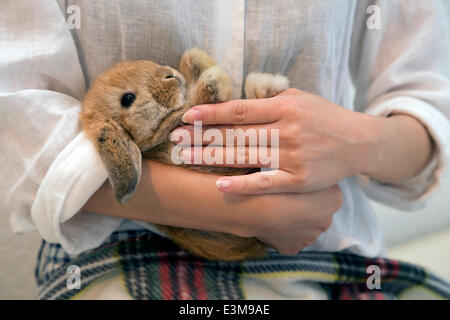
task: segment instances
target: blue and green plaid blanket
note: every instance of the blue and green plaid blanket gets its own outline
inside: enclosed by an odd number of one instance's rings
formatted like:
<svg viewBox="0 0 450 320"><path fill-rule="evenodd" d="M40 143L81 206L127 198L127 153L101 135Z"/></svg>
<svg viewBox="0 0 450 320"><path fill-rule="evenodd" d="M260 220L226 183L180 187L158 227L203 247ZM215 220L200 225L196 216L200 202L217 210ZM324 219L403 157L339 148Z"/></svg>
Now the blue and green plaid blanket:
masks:
<svg viewBox="0 0 450 320"><path fill-rule="evenodd" d="M100 247L75 256L68 255L60 245L43 241L39 252L36 276L40 290L39 299L70 299L102 277L112 272L119 272L123 277L126 289L133 299L246 299L246 293L242 281L243 277L261 278L281 281L286 278L318 284L328 299L393 299L412 298L450 299L450 284L420 267L408 263L382 258L367 258L344 252L302 252L294 256L284 256L271 251L266 258L242 262L217 262L205 260L184 252L166 238L142 230L116 232ZM81 270L82 278L79 291L67 288L67 280L72 275L66 271L69 265L75 265ZM377 286L374 276L379 277ZM377 276L372 270L379 271Z"/></svg>

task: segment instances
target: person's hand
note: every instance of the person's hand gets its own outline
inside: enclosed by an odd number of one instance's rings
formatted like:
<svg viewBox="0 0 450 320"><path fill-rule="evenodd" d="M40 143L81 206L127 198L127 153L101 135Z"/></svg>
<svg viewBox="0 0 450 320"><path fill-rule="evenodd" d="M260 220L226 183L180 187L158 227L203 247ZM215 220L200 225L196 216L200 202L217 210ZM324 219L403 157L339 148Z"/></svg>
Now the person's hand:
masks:
<svg viewBox="0 0 450 320"><path fill-rule="evenodd" d="M343 196L339 187L336 185L321 191L301 194L285 194L259 195L261 203L258 212L249 213L253 219L250 223L251 231L248 235L253 236L277 250L280 253L286 255L295 255L306 247L314 243L317 238L330 227L332 223L333 215L341 208L343 200ZM248 195L243 195L243 197L251 197Z"/></svg>
<svg viewBox="0 0 450 320"><path fill-rule="evenodd" d="M367 161L372 158L376 149L379 126L376 117L348 110L325 99L296 89L290 89L273 98L254 100L235 100L220 104L196 106L185 113L183 121L192 124L196 121L202 121L203 131L212 128L219 129L226 138L226 129L255 129L258 133L263 129L272 130L279 129L279 140L277 148L273 147L273 140L267 143L270 153L279 152L279 170L270 174L256 173L242 176L222 177L217 182L217 187L224 192L252 194L293 192L300 193L321 190L336 184L345 178L363 172ZM209 147L212 154L222 152L224 158L221 164L209 164L217 166L252 167L268 167L272 165L262 162L258 155L260 146L249 144L249 139L245 140L245 164L226 163L227 146ZM190 149L183 149L183 159L193 164L195 149L200 147L194 147ZM187 129L194 136L194 126L186 125L173 132L172 141L181 135L180 129ZM205 139L202 144L207 146L211 141ZM236 155L239 149L232 146L233 151ZM251 157L258 160L249 165ZM208 165L204 158L201 165ZM192 139L183 143L193 143Z"/></svg>

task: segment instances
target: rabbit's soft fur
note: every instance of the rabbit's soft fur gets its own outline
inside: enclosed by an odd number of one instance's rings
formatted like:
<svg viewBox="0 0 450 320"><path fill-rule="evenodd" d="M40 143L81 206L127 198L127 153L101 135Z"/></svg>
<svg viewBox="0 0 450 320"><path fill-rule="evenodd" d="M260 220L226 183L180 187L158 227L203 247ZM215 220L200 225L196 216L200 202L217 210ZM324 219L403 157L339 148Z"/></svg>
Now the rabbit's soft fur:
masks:
<svg viewBox="0 0 450 320"><path fill-rule="evenodd" d="M118 63L100 75L86 95L80 117L83 129L96 147L110 174L109 179L119 203L125 203L131 196L138 185L141 173L141 154L145 158L171 164L171 151L174 145L168 138L171 131L182 123L181 116L192 106L201 104L223 102L229 99L232 89L232 84L228 75L214 60L202 50L195 48L184 53L180 62L180 73L172 68L144 60ZM168 237L182 248L196 255L210 260L235 261L261 257L265 252L263 244L254 238L244 238L232 235L167 226L158 226ZM275 95L288 88L288 80L283 76L257 73L249 75L245 88L247 98L263 98ZM188 166L196 170L223 175L233 175L249 173L252 169L243 168ZM122 97L128 93L134 94L135 100L128 108L121 105Z"/></svg>

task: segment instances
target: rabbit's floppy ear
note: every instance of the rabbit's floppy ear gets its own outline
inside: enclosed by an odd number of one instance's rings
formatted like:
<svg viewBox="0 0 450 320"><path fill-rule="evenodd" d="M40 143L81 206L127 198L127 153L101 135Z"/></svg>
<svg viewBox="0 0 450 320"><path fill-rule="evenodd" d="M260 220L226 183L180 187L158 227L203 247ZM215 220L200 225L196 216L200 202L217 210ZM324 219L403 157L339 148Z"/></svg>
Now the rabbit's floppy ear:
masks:
<svg viewBox="0 0 450 320"><path fill-rule="evenodd" d="M95 142L98 151L109 173L109 179L115 193L117 201L122 204L126 202L131 196L135 190L139 182L141 174L141 153L139 148L123 128L123 127L113 120L102 120L95 123L91 137Z"/></svg>

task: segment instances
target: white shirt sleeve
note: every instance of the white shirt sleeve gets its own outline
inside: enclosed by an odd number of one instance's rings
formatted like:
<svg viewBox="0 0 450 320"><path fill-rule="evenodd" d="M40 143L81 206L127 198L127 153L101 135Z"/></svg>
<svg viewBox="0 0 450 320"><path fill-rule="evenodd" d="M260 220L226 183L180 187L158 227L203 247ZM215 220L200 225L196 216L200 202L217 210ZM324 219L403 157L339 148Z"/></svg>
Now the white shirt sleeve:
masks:
<svg viewBox="0 0 450 320"><path fill-rule="evenodd" d="M3 1L0 7L0 125L1 129L0 144L2 150L0 154L0 214L10 214L11 226L14 232L24 232L36 228L47 241L61 243L68 252L75 253L97 246L121 223L121 219L111 218L84 212L75 215L83 203L79 198L88 198L105 181L107 174L93 147L80 132L78 116L85 90L85 82L72 36L66 25L63 13L55 1L40 0L28 1ZM67 210L68 206L78 210Z"/></svg>
<svg viewBox="0 0 450 320"><path fill-rule="evenodd" d="M374 6L368 15L356 14L350 60L352 76L356 89L355 110L379 116L388 116L394 114L406 114L415 117L426 127L435 144L435 153L426 168L415 177L399 184L384 184L366 177L359 177L360 184L368 196L375 200L400 209L410 210L423 207L438 185L450 156L450 84L448 76L449 66L448 28L446 12L442 2L438 0L426 1L379 0L369 2ZM357 12L365 12L369 6L368 2L359 0ZM371 20L367 23L369 17L380 21Z"/></svg>

